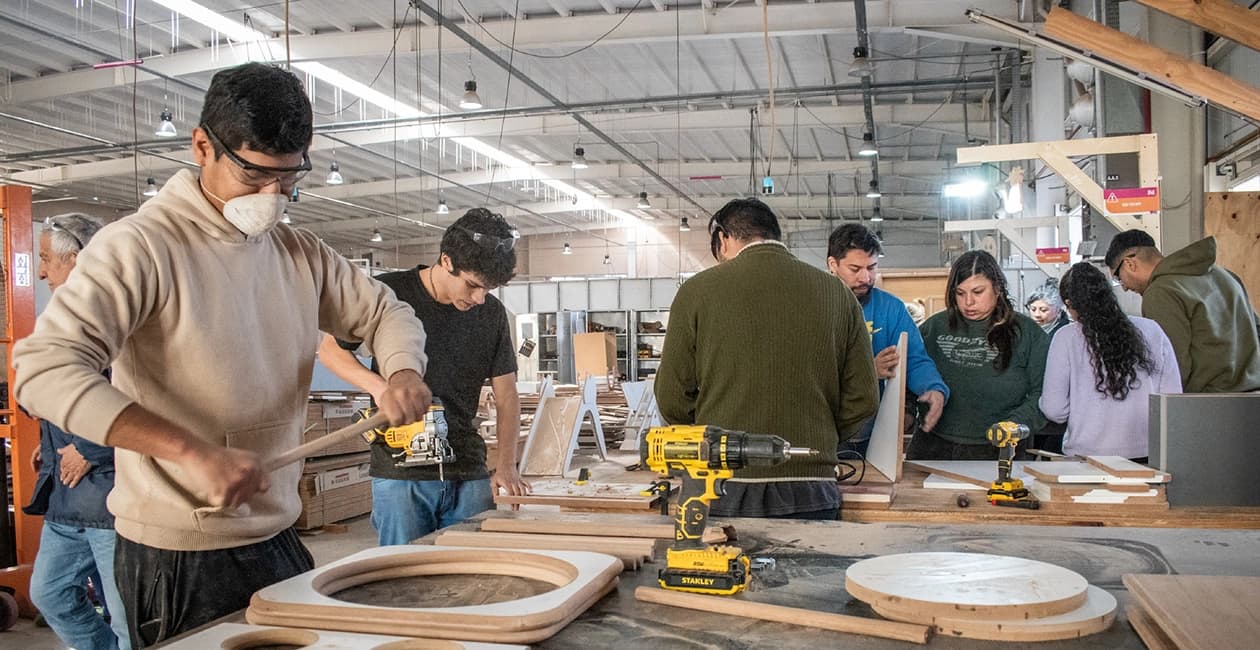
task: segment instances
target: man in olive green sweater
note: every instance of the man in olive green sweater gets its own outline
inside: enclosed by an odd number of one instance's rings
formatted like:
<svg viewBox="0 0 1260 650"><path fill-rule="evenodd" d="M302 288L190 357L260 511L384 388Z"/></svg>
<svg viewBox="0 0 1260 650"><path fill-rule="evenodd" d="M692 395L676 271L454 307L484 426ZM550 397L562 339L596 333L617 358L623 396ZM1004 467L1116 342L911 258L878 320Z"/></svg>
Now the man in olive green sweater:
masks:
<svg viewBox="0 0 1260 650"><path fill-rule="evenodd" d="M710 221L713 252L723 264L699 273L680 287L673 303L655 390L662 415L671 425L698 424L781 436L794 445L820 450L820 456L794 459L774 467L739 470L710 510L713 515L836 519L840 503L834 472L837 443L851 436L877 410L877 389L870 341L860 307L852 292L837 279L796 259L781 241L778 220L765 204L752 198L730 201Z"/></svg>

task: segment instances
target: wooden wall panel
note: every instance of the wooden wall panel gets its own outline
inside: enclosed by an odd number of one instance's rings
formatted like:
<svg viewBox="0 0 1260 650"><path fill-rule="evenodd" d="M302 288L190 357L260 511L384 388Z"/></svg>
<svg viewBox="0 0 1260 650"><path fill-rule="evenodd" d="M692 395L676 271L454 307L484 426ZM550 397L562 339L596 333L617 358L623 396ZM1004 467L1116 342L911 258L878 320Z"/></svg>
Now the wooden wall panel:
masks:
<svg viewBox="0 0 1260 650"><path fill-rule="evenodd" d="M1260 192L1229 192L1225 193L1207 193L1205 202L1204 233L1216 237L1218 250L1217 263L1237 274L1243 281L1247 289L1253 308L1260 312Z"/></svg>

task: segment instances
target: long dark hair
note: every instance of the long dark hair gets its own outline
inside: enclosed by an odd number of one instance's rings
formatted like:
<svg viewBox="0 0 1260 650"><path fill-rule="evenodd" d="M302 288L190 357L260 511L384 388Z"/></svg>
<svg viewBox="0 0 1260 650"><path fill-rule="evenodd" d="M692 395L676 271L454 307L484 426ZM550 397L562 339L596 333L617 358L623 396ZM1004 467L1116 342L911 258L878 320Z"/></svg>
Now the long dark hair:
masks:
<svg viewBox="0 0 1260 650"><path fill-rule="evenodd" d="M1020 332L1020 325L1015 311L1010 300L1005 276L994 258L986 251L972 250L961 255L952 265L946 289L946 302L949 328L954 331L962 329L964 318L958 308L956 291L960 284L975 275L981 275L991 281L997 298L995 308L989 319L986 340L998 353L993 363L994 369L1001 373L1009 366L1016 340Z"/></svg>
<svg viewBox="0 0 1260 650"><path fill-rule="evenodd" d="M1149 373L1155 371L1155 363L1141 334L1120 307L1108 280L1100 270L1088 263L1080 262L1069 268L1060 281L1060 295L1075 312L1088 346L1096 383L1095 389L1117 400L1124 400L1132 387L1137 385L1138 368Z"/></svg>

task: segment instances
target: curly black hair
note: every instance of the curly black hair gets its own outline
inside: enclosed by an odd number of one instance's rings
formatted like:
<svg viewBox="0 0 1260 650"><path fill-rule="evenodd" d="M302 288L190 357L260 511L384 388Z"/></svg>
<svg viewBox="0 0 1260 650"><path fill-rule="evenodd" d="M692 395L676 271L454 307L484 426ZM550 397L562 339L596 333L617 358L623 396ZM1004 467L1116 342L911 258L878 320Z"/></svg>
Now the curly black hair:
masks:
<svg viewBox="0 0 1260 650"><path fill-rule="evenodd" d="M484 208L472 208L445 230L440 245L440 255L447 255L451 261L453 273L468 271L477 275L492 288L505 285L514 277L516 262L515 244L520 234L503 217Z"/></svg>
<svg viewBox="0 0 1260 650"><path fill-rule="evenodd" d="M989 318L986 340L998 353L993 362L994 369L1000 373L1007 368L1012 358L1016 340L1022 331L1019 320L1011 302L1005 276L995 258L985 251L973 250L962 254L952 265L947 283L946 301L949 329L955 331L962 329L964 318L958 307L956 291L960 284L975 275L980 275L990 280L997 297L995 308Z"/></svg>
<svg viewBox="0 0 1260 650"><path fill-rule="evenodd" d="M1081 262L1069 268L1060 281L1060 295L1074 311L1087 343L1096 382L1096 390L1117 400L1125 400L1131 388L1138 386L1138 369L1150 373L1155 370L1155 363L1141 334L1126 314L1122 312L1110 283L1104 274L1092 264Z"/></svg>

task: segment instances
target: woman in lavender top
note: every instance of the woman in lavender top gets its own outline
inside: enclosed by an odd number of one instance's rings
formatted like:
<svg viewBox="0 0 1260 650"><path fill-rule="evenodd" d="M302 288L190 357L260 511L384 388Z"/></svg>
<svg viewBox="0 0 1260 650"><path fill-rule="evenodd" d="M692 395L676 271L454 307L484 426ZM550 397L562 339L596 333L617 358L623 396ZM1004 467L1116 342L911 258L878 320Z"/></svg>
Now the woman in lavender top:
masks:
<svg viewBox="0 0 1260 650"><path fill-rule="evenodd" d="M1148 404L1151 393L1181 393L1180 375L1172 344L1156 322L1122 313L1109 280L1095 266L1083 262L1073 265L1061 279L1059 293L1074 321L1056 332L1049 349L1040 407L1049 420L1069 423L1062 448L1067 455L1120 456L1145 463L1148 455Z"/></svg>

